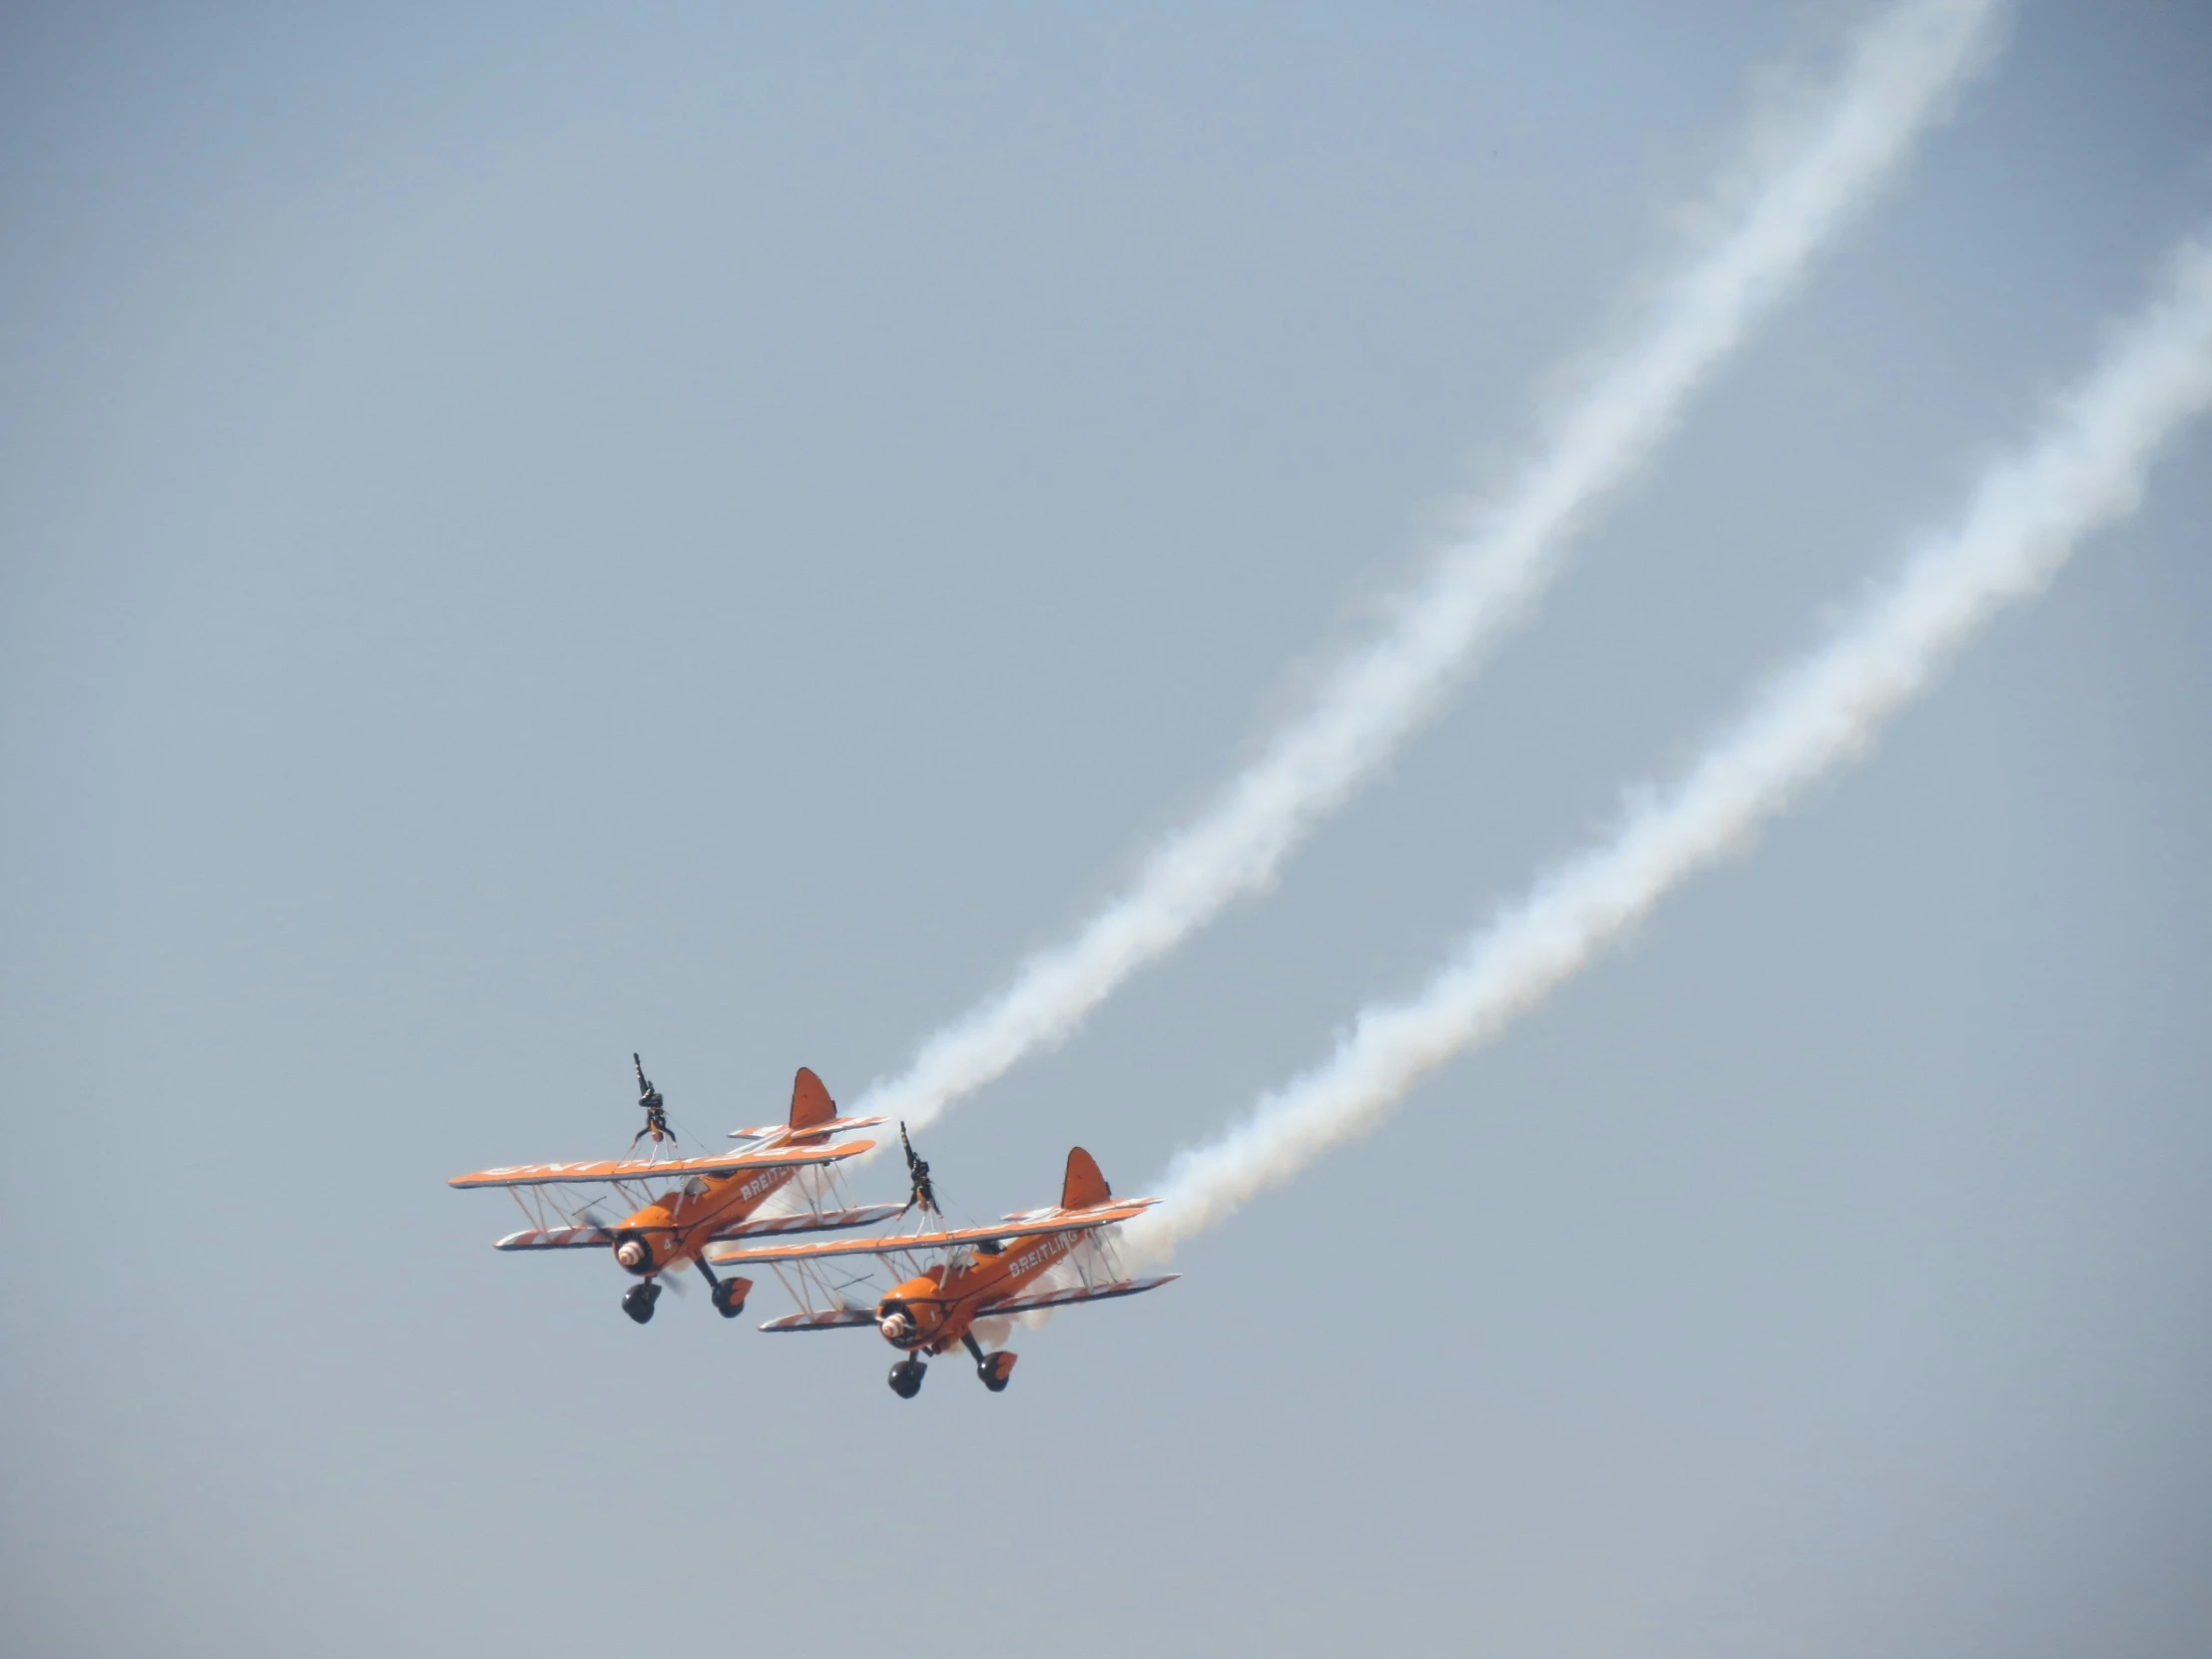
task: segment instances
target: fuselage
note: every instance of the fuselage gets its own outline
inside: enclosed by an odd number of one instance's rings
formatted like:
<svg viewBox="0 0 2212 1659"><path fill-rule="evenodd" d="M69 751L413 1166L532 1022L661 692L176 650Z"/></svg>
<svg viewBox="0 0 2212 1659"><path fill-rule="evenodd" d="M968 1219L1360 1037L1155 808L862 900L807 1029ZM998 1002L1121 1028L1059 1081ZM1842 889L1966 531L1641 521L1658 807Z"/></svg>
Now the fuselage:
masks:
<svg viewBox="0 0 2212 1659"><path fill-rule="evenodd" d="M892 1347L907 1353L942 1354L960 1342L989 1304L1014 1295L1069 1254L1092 1233L1088 1230L1017 1236L995 1253L980 1249L955 1253L951 1260L895 1287L880 1300L876 1311L878 1331Z"/></svg>
<svg viewBox="0 0 2212 1659"><path fill-rule="evenodd" d="M694 1176L683 1186L633 1213L617 1226L613 1249L618 1265L642 1279L689 1265L722 1230L746 1220L798 1173L798 1167L789 1166L737 1171L725 1176Z"/></svg>

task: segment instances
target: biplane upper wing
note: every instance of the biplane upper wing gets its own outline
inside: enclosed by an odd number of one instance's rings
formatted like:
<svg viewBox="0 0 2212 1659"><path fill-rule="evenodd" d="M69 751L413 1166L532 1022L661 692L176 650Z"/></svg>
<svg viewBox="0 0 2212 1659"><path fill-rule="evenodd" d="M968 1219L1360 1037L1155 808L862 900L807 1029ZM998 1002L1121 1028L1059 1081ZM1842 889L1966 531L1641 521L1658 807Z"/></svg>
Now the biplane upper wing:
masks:
<svg viewBox="0 0 2212 1659"><path fill-rule="evenodd" d="M814 1165L852 1157L871 1149L874 1142L863 1140L830 1146L730 1153L680 1160L613 1160L579 1163L555 1163L494 1168L451 1178L447 1185L457 1188L504 1187L535 1185L680 1180L696 1176L719 1176L745 1171Z"/></svg>
<svg viewBox="0 0 2212 1659"><path fill-rule="evenodd" d="M1157 1199L1117 1200L1082 1210L1043 1212L1015 1227L968 1228L916 1234L811 1244L748 1248L717 1248L706 1253L712 1263L769 1263L856 1255L880 1255L1005 1240L1017 1236L1090 1230L1134 1218Z"/></svg>
<svg viewBox="0 0 2212 1659"><path fill-rule="evenodd" d="M1179 1274L1167 1274L1089 1287L1079 1285L1057 1290L1011 1297L985 1304L978 1311L977 1318L991 1318L1029 1312L1089 1301L1129 1296L1159 1288L1180 1278Z"/></svg>

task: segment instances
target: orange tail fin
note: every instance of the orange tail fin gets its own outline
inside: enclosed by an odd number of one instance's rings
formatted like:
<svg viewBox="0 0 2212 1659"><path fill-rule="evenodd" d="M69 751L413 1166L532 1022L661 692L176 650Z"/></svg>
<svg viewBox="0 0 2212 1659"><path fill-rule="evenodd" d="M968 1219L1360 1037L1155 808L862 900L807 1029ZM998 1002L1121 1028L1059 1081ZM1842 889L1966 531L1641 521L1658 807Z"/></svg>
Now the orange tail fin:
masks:
<svg viewBox="0 0 2212 1659"><path fill-rule="evenodd" d="M1111 1197L1110 1187L1095 1161L1087 1151L1078 1146L1072 1149L1068 1156L1063 1184L1061 1208L1071 1210L1091 1208L1108 1202Z"/></svg>
<svg viewBox="0 0 2212 1659"><path fill-rule="evenodd" d="M836 1115L836 1107L819 1076L809 1068L801 1067L796 1075L789 1122L792 1129L797 1130L809 1128L831 1121Z"/></svg>

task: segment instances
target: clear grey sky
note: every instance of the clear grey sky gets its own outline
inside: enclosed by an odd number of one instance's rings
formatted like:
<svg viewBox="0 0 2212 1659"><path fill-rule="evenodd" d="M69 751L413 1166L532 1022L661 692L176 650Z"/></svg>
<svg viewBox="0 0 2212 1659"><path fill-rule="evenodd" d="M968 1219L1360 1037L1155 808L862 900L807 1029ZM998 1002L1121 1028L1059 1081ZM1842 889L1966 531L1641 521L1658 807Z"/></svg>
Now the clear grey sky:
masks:
<svg viewBox="0 0 2212 1659"><path fill-rule="evenodd" d="M1876 753L1507 1036L1424 1086L1392 1123L1184 1252L1172 1290L1055 1319L996 1398L949 1361L904 1404L869 1337L762 1338L691 1297L632 1327L606 1262L493 1254L512 1207L441 1183L483 1163L605 1155L628 1141L633 1047L695 1132L776 1116L802 1062L848 1100L1092 903L1252 746L1529 428L1534 397L1652 272L1774 65L1834 37L1855 6L659 8L12 8L0 24L0 1633L24 1655L609 1653L660 1640L717 1651L1626 1654L2197 1654L2212 1646L2212 441L2193 433L2158 468L2145 509L1984 638ZM1325 1048L1362 1000L1411 988L1470 921L1612 821L1623 784L1666 776L2079 369L2173 239L2212 218L2212 19L2199 4L2025 5L1995 68L1592 533L1538 616L1287 875L930 1135L947 1201L978 1217L1048 1201L1074 1140L1128 1193Z"/></svg>

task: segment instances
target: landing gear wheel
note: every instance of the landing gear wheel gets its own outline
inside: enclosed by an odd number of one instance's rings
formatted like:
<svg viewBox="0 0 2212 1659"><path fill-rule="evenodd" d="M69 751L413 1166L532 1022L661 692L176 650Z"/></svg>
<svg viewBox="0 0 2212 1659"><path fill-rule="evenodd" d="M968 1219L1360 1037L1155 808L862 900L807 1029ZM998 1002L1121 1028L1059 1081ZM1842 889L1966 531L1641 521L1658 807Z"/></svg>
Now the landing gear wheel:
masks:
<svg viewBox="0 0 2212 1659"><path fill-rule="evenodd" d="M925 1363L917 1359L909 1358L899 1362L892 1367L888 1376L888 1385L900 1398L912 1398L917 1394L921 1386L926 1367Z"/></svg>
<svg viewBox="0 0 2212 1659"><path fill-rule="evenodd" d="M716 1282L711 1294L712 1305L726 1319L735 1319L743 1313L751 1283L743 1279L725 1279Z"/></svg>
<svg viewBox="0 0 2212 1659"><path fill-rule="evenodd" d="M661 1291L659 1283L648 1280L632 1286L622 1297L623 1311L636 1323L643 1325L652 1319Z"/></svg>
<svg viewBox="0 0 2212 1659"><path fill-rule="evenodd" d="M1004 1351L986 1355L972 1331L962 1334L961 1342L975 1363L978 1377L993 1393L1005 1390L1017 1357L1013 1353Z"/></svg>

